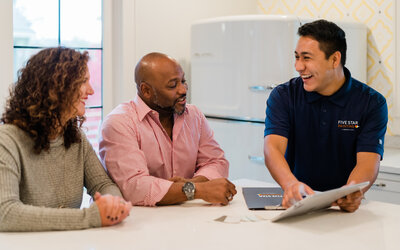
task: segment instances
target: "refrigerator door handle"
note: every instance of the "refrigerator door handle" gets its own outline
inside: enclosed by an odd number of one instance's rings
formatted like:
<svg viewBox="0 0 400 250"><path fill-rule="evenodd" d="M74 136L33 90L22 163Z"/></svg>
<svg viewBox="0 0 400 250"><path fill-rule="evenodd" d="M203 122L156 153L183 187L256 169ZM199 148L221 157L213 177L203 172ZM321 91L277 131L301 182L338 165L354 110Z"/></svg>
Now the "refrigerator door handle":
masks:
<svg viewBox="0 0 400 250"><path fill-rule="evenodd" d="M250 91L255 92L261 92L263 93L271 90L277 86L274 84L270 84L272 85L258 85L250 86L248 87Z"/></svg>
<svg viewBox="0 0 400 250"><path fill-rule="evenodd" d="M248 155L248 159L253 162L258 163L264 164L264 157L262 156L256 156Z"/></svg>

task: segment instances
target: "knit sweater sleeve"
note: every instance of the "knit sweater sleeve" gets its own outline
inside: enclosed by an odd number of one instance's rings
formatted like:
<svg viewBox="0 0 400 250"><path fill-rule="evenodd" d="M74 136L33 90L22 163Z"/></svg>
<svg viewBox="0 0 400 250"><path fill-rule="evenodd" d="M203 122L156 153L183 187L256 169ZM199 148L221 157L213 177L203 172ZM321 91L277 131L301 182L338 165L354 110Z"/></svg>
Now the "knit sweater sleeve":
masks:
<svg viewBox="0 0 400 250"><path fill-rule="evenodd" d="M102 194L110 194L116 196L123 197L118 187L110 178L107 174L95 152L92 146L83 133L82 134L82 141L84 148L84 158L85 186L88 192L93 197L96 191Z"/></svg>
<svg viewBox="0 0 400 250"><path fill-rule="evenodd" d="M23 174L21 170L20 153L14 140L15 139L0 131L0 231L37 231L60 230L69 230L82 229L101 226L101 221L99 211L95 203L88 208L83 209L71 208L53 208L41 206L36 206L25 204L20 200L20 187Z"/></svg>

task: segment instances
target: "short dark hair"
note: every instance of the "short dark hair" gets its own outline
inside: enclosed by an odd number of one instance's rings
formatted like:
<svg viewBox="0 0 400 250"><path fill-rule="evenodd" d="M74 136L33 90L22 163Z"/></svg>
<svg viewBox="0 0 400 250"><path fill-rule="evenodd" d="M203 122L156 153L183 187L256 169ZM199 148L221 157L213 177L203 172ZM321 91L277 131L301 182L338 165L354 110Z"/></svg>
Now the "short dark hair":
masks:
<svg viewBox="0 0 400 250"><path fill-rule="evenodd" d="M319 42L319 47L325 54L327 60L334 52L339 51L341 54L341 63L344 67L346 60L346 54L347 46L346 42L345 33L339 26L332 22L322 19L315 21L302 25L298 30L298 36L308 36L314 39Z"/></svg>

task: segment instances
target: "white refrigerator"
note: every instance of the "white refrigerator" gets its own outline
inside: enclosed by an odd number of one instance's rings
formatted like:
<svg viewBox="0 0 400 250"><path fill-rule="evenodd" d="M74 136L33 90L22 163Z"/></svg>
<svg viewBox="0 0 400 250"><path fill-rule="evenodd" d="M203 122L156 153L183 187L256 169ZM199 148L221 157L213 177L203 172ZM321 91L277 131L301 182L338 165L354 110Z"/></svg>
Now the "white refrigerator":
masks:
<svg viewBox="0 0 400 250"><path fill-rule="evenodd" d="M229 180L250 179L274 183L264 163L263 150L266 101L272 89L277 85L285 82L298 75L294 67L294 51L298 40L297 31L298 27L312 19L302 19L295 16L267 15L249 15L245 16L232 16L201 20L193 24L191 28L191 103L195 104L206 116L215 134L215 138L225 152L226 157L230 163ZM346 66L350 69L353 77L365 82L367 65L366 60L367 35L365 25L359 23L341 22L336 22L346 33L348 49Z"/></svg>

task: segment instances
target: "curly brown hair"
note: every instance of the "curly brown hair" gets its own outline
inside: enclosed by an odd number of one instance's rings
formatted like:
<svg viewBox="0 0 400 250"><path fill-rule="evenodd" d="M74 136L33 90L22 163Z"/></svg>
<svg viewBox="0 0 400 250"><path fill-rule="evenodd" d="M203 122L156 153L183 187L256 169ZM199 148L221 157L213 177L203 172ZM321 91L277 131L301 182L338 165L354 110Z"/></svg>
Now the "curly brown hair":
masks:
<svg viewBox="0 0 400 250"><path fill-rule="evenodd" d="M75 117L67 121L62 121L66 114L74 113L74 103L79 97L81 84L85 82L85 76L88 69L87 64L89 56L87 51L81 53L73 49L62 47L55 47L42 50L30 58L27 62L25 67L21 68L18 72L18 80L14 86L10 91L10 97L7 101L6 109L2 116L1 121L6 124L13 124L17 126L28 133L34 142L34 152L38 154L43 150L48 151L50 144L51 137L56 135L62 133L64 138L64 145L67 149L74 143L81 141L80 128L85 120L85 117Z"/></svg>

